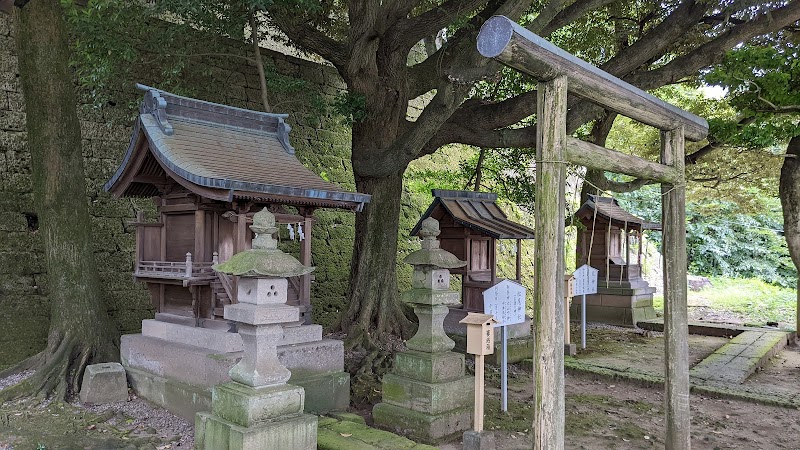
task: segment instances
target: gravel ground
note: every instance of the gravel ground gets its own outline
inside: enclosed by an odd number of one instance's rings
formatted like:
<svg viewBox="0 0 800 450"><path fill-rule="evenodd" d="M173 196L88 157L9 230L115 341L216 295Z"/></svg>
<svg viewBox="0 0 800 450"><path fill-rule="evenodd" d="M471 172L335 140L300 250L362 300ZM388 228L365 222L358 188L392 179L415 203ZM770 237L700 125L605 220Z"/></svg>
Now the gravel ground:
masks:
<svg viewBox="0 0 800 450"><path fill-rule="evenodd" d="M143 399L139 398L134 394L130 394L128 402L123 402L98 405L85 405L79 402L73 402L75 406L81 407L97 414L102 414L112 410L115 415L110 422L137 430L141 430L158 435L166 440L171 441L172 445L161 446L160 449L177 448L194 448L194 424L183 418L175 415L164 409L154 405Z"/></svg>
<svg viewBox="0 0 800 450"><path fill-rule="evenodd" d="M101 405L85 405L78 401L71 402L73 405L99 415L113 413L108 422L116 427L152 434L156 434L171 443L157 447L161 450L176 448L193 448L194 442L194 424L183 418L175 415L140 398L130 393L128 401ZM0 379L0 390L20 382L32 375L34 371L26 371L19 374ZM5 447L0 443L0 450L6 450L11 447Z"/></svg>
<svg viewBox="0 0 800 450"><path fill-rule="evenodd" d="M16 384L24 380L33 375L34 371L33 370L23 371L23 372L0 379L0 390L5 389L5 388Z"/></svg>

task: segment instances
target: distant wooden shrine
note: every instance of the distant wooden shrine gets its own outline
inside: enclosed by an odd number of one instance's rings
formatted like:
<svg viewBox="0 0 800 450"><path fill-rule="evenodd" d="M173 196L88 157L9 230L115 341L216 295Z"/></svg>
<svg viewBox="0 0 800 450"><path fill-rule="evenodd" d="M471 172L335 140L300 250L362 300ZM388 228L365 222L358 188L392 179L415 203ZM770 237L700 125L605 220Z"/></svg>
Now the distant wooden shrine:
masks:
<svg viewBox="0 0 800 450"><path fill-rule="evenodd" d="M431 216L439 221L441 232L439 236L441 247L468 262L463 268L451 269L451 273L462 275L462 310L483 312L483 292L497 283L496 240L501 239L516 239L516 280L521 281L521 239L534 239L534 230L510 220L496 203L498 194L468 191L432 190L434 200L412 231L410 235L417 235L423 220Z"/></svg>
<svg viewBox="0 0 800 450"><path fill-rule="evenodd" d="M136 221L136 249L134 278L147 284L154 305L158 312L201 319L221 319L226 304L236 303L236 278L216 272L210 266L250 247L253 236L249 227L254 213L267 206L275 214L278 222L287 226L301 239L299 260L305 265L311 265L311 240L314 209L319 208L337 208L360 212L371 196L346 191L334 184L325 181L301 164L296 158L288 137L291 128L285 121L288 115L256 112L179 96L139 85L146 92L128 149L118 170L104 188L117 197L152 197L158 207L158 222L146 222L140 211ZM290 280L289 304L301 306L302 321L310 323L312 274ZM286 210L286 206L294 207L296 212Z"/></svg>
<svg viewBox="0 0 800 450"><path fill-rule="evenodd" d="M652 296L655 291L642 276L642 232L646 230L661 231L661 225L637 217L624 210L614 198L590 195L588 200L579 208L575 215L582 225L576 248L576 267L588 264L598 270L598 294L587 295L587 319L624 325L634 325L637 321L655 318L655 312L652 306ZM572 308L577 309L578 301Z"/></svg>

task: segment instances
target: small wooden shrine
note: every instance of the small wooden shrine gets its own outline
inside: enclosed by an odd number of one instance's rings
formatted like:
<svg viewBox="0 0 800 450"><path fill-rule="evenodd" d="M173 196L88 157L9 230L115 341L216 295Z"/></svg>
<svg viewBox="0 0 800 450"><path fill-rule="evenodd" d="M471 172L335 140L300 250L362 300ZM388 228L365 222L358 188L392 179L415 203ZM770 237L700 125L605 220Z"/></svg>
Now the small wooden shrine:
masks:
<svg viewBox="0 0 800 450"><path fill-rule="evenodd" d="M151 197L157 205L158 221L146 222L140 212L136 221L136 246L135 279L146 283L157 312L196 318L197 325L205 319L222 319L224 306L236 302L236 278L212 270L212 265L250 248L253 235L249 227L253 214L268 206L279 223L289 227L301 240L299 260L304 265L311 265L311 239L314 209L319 208L336 208L358 211L371 199L369 195L350 192L324 180L298 162L288 138L291 127L285 122L287 115L256 112L179 96L139 85L146 92L128 149L118 170L104 188L117 197ZM310 290L312 274L290 279L288 303L301 307L302 322L310 323Z"/></svg>
<svg viewBox="0 0 800 450"><path fill-rule="evenodd" d="M496 240L501 239L516 239L516 280L521 281L521 239L534 239L534 230L509 220L503 211L496 205L497 194L483 192L439 190L432 191L434 200L412 231L411 235L417 235L424 220L430 216L439 221L441 232L439 236L441 248L455 255L458 259L467 261L467 265L462 268L451 269L451 273L462 275L462 310L483 312L483 292L497 283Z"/></svg>
<svg viewBox="0 0 800 450"><path fill-rule="evenodd" d="M655 312L652 307L652 295L655 291L642 277L642 232L647 230L660 231L661 225L637 217L624 210L614 198L590 195L588 200L576 212L575 217L582 225L578 235L576 250L576 266L587 264L598 270L598 294L587 295L587 319L625 325L634 325L636 321L655 318ZM577 309L577 301L572 308Z"/></svg>

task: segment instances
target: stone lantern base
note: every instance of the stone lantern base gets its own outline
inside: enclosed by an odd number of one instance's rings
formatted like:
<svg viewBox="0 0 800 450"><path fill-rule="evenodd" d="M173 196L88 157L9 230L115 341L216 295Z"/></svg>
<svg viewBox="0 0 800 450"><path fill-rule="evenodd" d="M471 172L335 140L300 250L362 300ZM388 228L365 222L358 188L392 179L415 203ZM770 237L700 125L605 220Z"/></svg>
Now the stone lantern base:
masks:
<svg viewBox="0 0 800 450"><path fill-rule="evenodd" d="M259 388L254 388L235 382L229 382L215 387L212 396L212 411L198 413L195 420L195 449L221 450L286 449L313 450L317 448L317 416L303 413L304 393L303 389L297 386L287 385Z"/></svg>
<svg viewBox="0 0 800 450"><path fill-rule="evenodd" d="M397 354L393 371L383 377L382 386L383 395L382 401L373 408L373 418L376 424L425 443L434 444L471 428L474 392L474 381L472 376L465 376L464 365L464 355L453 352L428 353L413 350Z"/></svg>

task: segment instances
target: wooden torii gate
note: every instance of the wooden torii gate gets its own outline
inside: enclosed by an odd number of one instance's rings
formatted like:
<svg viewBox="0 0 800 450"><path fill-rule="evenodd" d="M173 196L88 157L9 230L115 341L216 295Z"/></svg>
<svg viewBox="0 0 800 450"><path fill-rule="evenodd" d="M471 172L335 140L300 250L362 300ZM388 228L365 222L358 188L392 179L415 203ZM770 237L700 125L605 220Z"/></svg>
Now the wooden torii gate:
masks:
<svg viewBox="0 0 800 450"><path fill-rule="evenodd" d="M570 54L503 16L494 16L483 25L477 39L478 50L483 55L538 79L537 112L536 181L534 303L534 394L533 447L537 449L563 449L565 416L563 355L564 325L563 317L564 227L566 162L661 182L662 187L665 329L666 449L690 449L689 385L685 216L684 140L700 141L706 137L709 126L705 120L658 99ZM579 140L566 134L567 92L661 130L661 164L652 162Z"/></svg>

